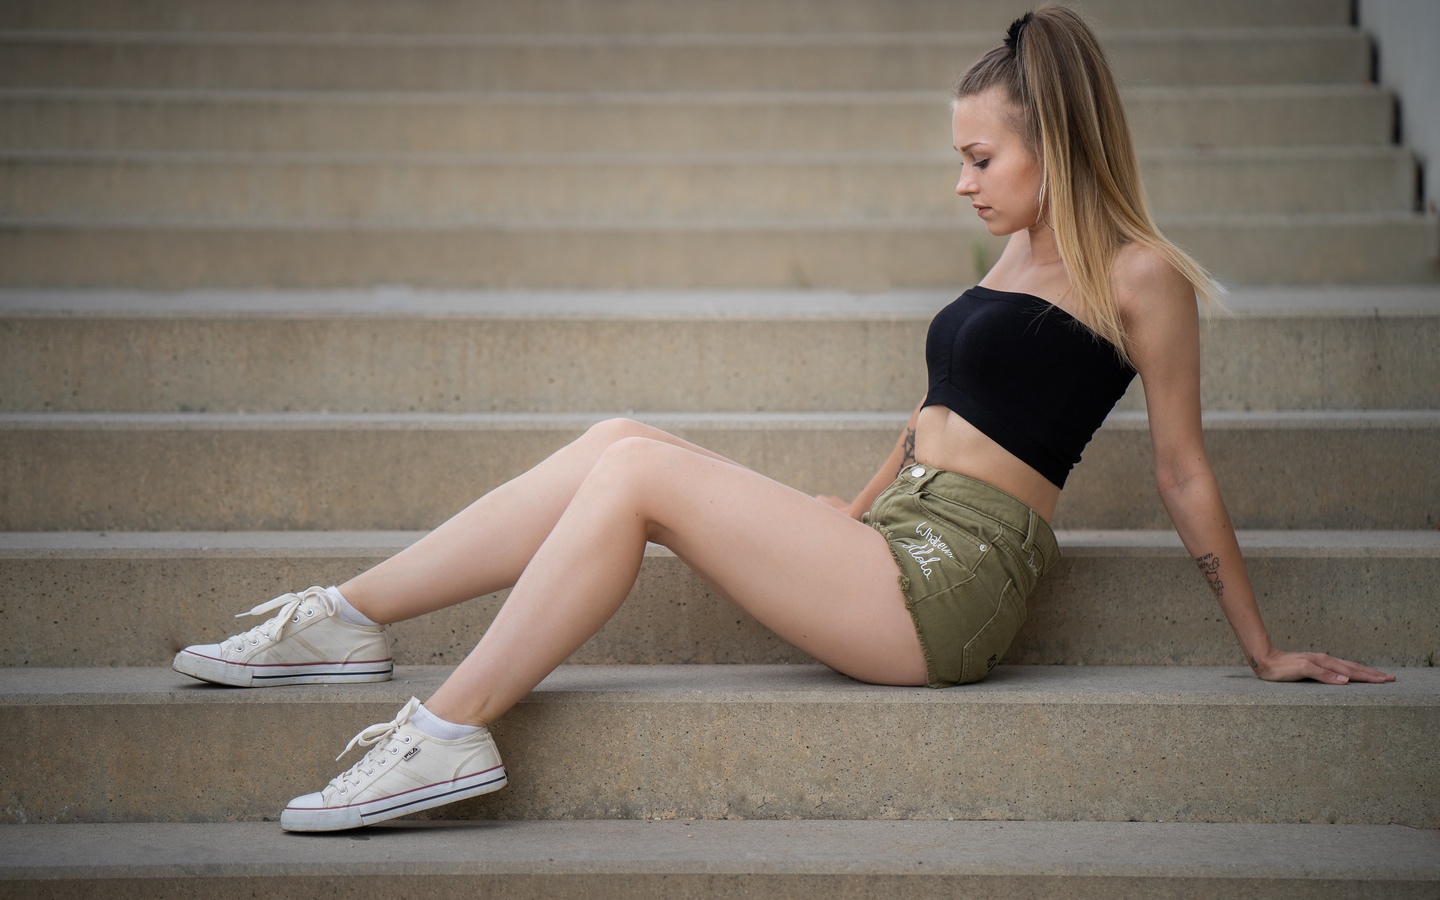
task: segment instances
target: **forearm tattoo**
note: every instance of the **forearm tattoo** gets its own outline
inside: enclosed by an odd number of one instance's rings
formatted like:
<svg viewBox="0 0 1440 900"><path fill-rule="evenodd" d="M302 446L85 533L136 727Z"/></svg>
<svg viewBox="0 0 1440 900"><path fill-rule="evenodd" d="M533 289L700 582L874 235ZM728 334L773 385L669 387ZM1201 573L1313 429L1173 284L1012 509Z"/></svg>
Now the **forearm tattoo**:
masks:
<svg viewBox="0 0 1440 900"><path fill-rule="evenodd" d="M1222 598L1224 594L1224 583L1219 574L1220 561L1212 552L1196 558L1197 565L1210 588L1217 598Z"/></svg>
<svg viewBox="0 0 1440 900"><path fill-rule="evenodd" d="M1220 562L1213 552L1195 558L1197 566L1217 599L1223 598L1225 588L1219 572ZM1252 669L1258 670L1258 662L1253 655L1247 653L1245 657L1248 664Z"/></svg>
<svg viewBox="0 0 1440 900"><path fill-rule="evenodd" d="M915 444L916 436L914 428L908 428L904 435L902 445L903 455L900 467L900 472L916 462L915 455Z"/></svg>

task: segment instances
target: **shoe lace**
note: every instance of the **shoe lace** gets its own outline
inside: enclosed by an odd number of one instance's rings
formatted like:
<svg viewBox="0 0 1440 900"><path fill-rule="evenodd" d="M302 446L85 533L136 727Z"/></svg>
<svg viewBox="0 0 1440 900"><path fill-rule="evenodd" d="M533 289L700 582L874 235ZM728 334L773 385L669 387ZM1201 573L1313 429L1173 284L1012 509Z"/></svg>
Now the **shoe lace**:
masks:
<svg viewBox="0 0 1440 900"><path fill-rule="evenodd" d="M348 793L348 785L360 786L362 776L373 776L377 764L383 765L383 756L394 734L421 705L419 700L412 697L391 721L373 724L363 729L353 737L342 752L336 758L337 762L356 745L372 747L367 753L349 769L332 779L330 784L342 793ZM408 735L404 740L409 741Z"/></svg>
<svg viewBox="0 0 1440 900"><path fill-rule="evenodd" d="M245 632L232 636L221 643L222 650L237 648L247 644L256 645L262 640L279 641L288 625L298 621L296 614L302 604L309 600L316 600L328 615L335 613L335 605L324 588L312 587L299 594L287 593L256 606L248 611L236 614L237 618L246 616L263 615L274 610L279 610L272 617Z"/></svg>

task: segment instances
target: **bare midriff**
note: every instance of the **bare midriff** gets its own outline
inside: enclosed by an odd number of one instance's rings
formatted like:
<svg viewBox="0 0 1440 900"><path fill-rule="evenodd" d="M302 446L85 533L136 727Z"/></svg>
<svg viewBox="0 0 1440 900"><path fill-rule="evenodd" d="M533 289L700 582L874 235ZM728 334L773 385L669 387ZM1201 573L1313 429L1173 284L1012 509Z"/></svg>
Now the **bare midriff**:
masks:
<svg viewBox="0 0 1440 900"><path fill-rule="evenodd" d="M986 483L1013 496L1032 508L1049 523L1053 518L1060 490L1045 477L945 406L931 405L921 410L915 424L915 458L917 462L935 468L964 475Z"/></svg>

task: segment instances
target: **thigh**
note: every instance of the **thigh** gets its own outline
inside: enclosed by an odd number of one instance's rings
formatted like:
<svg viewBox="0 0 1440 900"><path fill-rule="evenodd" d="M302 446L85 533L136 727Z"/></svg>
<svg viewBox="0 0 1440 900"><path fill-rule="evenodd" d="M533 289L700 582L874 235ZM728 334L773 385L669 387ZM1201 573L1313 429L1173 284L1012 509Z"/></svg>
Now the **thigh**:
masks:
<svg viewBox="0 0 1440 900"><path fill-rule="evenodd" d="M791 643L840 672L873 683L925 685L927 679L922 650L898 580L899 570L886 540L874 530L814 498L747 469L666 444L643 442L616 449L635 455L626 468L633 472L652 540L669 547L713 589Z"/></svg>

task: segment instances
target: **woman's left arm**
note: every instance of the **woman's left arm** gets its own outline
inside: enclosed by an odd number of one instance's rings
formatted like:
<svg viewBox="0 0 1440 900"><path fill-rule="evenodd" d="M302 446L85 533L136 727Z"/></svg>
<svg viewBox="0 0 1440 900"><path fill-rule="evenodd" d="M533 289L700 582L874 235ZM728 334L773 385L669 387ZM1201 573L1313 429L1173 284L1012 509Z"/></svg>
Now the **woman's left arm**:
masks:
<svg viewBox="0 0 1440 900"><path fill-rule="evenodd" d="M1260 679L1291 682L1308 678L1332 684L1393 681L1394 677L1371 668L1321 653L1280 651L1272 645L1262 620L1234 532L1203 444L1199 387L1200 372L1199 317L1193 289L1173 268L1143 249L1130 244L1115 261L1117 297L1130 341L1131 358L1143 382L1159 494L1181 539L1237 636L1247 662Z"/></svg>

